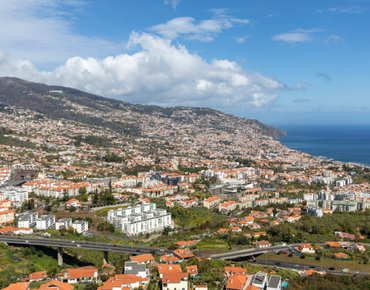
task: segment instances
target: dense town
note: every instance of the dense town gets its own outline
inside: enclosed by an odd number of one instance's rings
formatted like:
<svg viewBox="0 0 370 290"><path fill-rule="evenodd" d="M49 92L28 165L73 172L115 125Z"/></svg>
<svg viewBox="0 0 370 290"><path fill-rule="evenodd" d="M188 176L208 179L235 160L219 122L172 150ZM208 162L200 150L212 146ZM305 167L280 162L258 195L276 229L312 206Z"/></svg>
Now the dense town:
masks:
<svg viewBox="0 0 370 290"><path fill-rule="evenodd" d="M177 108L169 116L157 111L144 114L129 110L97 110L55 96L62 93L55 91L44 98L56 98L76 114L96 116L110 122L124 121L139 127L140 137L107 128L49 116L32 110L0 104L0 237L32 238L70 240L74 248L64 248L64 256L70 257L61 264L57 263L55 247L27 246L18 247L6 242L0 244L0 255L5 258L0 265L0 288L8 290L47 289L51 288L63 290L198 289L256 290L261 289L306 289L308 283L326 283L334 275L359 277L362 289L370 289L365 275L369 273L370 227L370 168L356 164L347 164L289 149L263 131L256 122L205 109ZM151 247L152 251L143 254L115 253L113 248L122 246ZM84 249L86 243L108 243L109 252L101 258L99 251ZM47 263L36 262L43 259L49 259ZM36 261L24 267L16 266Z"/></svg>

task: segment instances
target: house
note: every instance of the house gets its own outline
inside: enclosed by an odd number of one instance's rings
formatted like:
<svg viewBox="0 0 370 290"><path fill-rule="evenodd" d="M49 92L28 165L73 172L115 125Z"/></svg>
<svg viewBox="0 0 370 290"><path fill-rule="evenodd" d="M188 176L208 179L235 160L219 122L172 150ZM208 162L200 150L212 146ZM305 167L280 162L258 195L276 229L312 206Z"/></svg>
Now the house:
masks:
<svg viewBox="0 0 370 290"><path fill-rule="evenodd" d="M299 252L304 253L315 253L315 250L310 244L306 243L304 244L300 244L298 247Z"/></svg>
<svg viewBox="0 0 370 290"><path fill-rule="evenodd" d="M252 238L252 235L250 233L247 233L243 235L250 239Z"/></svg>
<svg viewBox="0 0 370 290"><path fill-rule="evenodd" d="M188 274L192 275L190 276L194 276L198 275L198 272L197 265L193 265L191 266L187 266L185 267Z"/></svg>
<svg viewBox="0 0 370 290"><path fill-rule="evenodd" d="M226 286L226 290L243 290L245 287L247 282L248 276L247 274L236 274L229 276L228 279Z"/></svg>
<svg viewBox="0 0 370 290"><path fill-rule="evenodd" d="M226 277L237 274L247 274L247 269L241 268L243 267L224 267L225 275Z"/></svg>
<svg viewBox="0 0 370 290"><path fill-rule="evenodd" d="M128 290L141 287L145 288L148 283L150 278L149 277L145 278L143 278L140 276L132 275L128 274L125 274L121 275L115 275L114 277L110 277L104 284L103 286L99 287L98 286L98 290Z"/></svg>
<svg viewBox="0 0 370 290"><path fill-rule="evenodd" d="M62 227L65 227L63 228L68 229L71 225L72 227L72 218L61 218L63 219L59 219L55 224L55 229L58 230Z"/></svg>
<svg viewBox="0 0 370 290"><path fill-rule="evenodd" d="M250 229L258 229L262 227L258 224L256 223L255 223L254 223L248 227L252 228Z"/></svg>
<svg viewBox="0 0 370 290"><path fill-rule="evenodd" d="M357 250L362 251L360 252L365 252L366 250L363 244L358 244L357 242L354 246L354 249Z"/></svg>
<svg viewBox="0 0 370 290"><path fill-rule="evenodd" d="M193 241L189 241L185 242L186 241L180 241L173 244L179 248L184 248L192 246L194 246L197 244Z"/></svg>
<svg viewBox="0 0 370 290"><path fill-rule="evenodd" d="M49 229L54 227L55 223L55 215L42 215L41 217L37 218L36 223L36 229L39 230L44 230Z"/></svg>
<svg viewBox="0 0 370 290"><path fill-rule="evenodd" d="M244 219L247 224L250 225L254 223L254 218L251 216L246 216Z"/></svg>
<svg viewBox="0 0 370 290"><path fill-rule="evenodd" d="M60 279L63 283L73 283L90 282L94 281L98 276L98 269L92 266L84 266L86 267L64 269L62 273L58 275Z"/></svg>
<svg viewBox="0 0 370 290"><path fill-rule="evenodd" d="M342 259L347 259L348 257L348 255L344 253L340 252L341 253L334 253L335 258Z"/></svg>
<svg viewBox="0 0 370 290"><path fill-rule="evenodd" d="M220 204L221 200L220 197L216 196L214 196L204 200L203 205L205 207L209 209L216 206Z"/></svg>
<svg viewBox="0 0 370 290"><path fill-rule="evenodd" d="M78 234L79 233L83 233L87 231L88 231L88 222L83 220L79 220L75 221L72 225L72 226Z"/></svg>
<svg viewBox="0 0 370 290"><path fill-rule="evenodd" d="M137 262L139 264L152 264L154 261L154 256L153 258L152 254L142 254L144 255L132 256L131 255L130 260L133 262Z"/></svg>
<svg viewBox="0 0 370 290"><path fill-rule="evenodd" d="M160 258L160 262L163 263L169 264L178 263L183 261L184 260L172 254L168 254L170 255L162 255Z"/></svg>
<svg viewBox="0 0 370 290"><path fill-rule="evenodd" d="M187 250L183 249L178 249L174 251L174 253L175 255L183 260L186 260L191 258L194 257L194 254Z"/></svg>
<svg viewBox="0 0 370 290"><path fill-rule="evenodd" d="M44 280L48 278L47 273L47 271L42 271L40 272L36 272L29 274L29 276L27 280L29 282L36 282Z"/></svg>
<svg viewBox="0 0 370 290"><path fill-rule="evenodd" d="M254 231L253 236L256 238L262 235L266 235L266 232L262 231L264 232L255 232Z"/></svg>
<svg viewBox="0 0 370 290"><path fill-rule="evenodd" d="M56 290L70 290L74 289L74 286L73 286L68 283L63 283L59 281L55 280L53 280L48 283L44 284L39 287L39 290L45 289Z"/></svg>
<svg viewBox="0 0 370 290"><path fill-rule="evenodd" d="M164 275L163 273L162 284L162 290L174 290L179 289L184 290L188 290L188 274L186 273L165 273Z"/></svg>
<svg viewBox="0 0 370 290"><path fill-rule="evenodd" d="M219 209L220 213L224 214L228 214L229 212L234 210L236 207L236 202L234 201L228 201L224 203L219 205Z"/></svg>
<svg viewBox="0 0 370 290"><path fill-rule="evenodd" d="M240 227L233 227L231 228L233 232L241 232L242 231Z"/></svg>
<svg viewBox="0 0 370 290"><path fill-rule="evenodd" d="M282 280L280 276L272 275L271 274L270 279L267 285L267 290L280 290L282 286Z"/></svg>
<svg viewBox="0 0 370 290"><path fill-rule="evenodd" d="M264 248L269 247L272 245L267 241L263 240L261 241L257 241L256 244L256 249Z"/></svg>
<svg viewBox="0 0 370 290"><path fill-rule="evenodd" d="M12 234L17 234L19 233L19 229L18 228L10 227L12 226L7 226L0 229L0 234L5 234L3 235Z"/></svg>
<svg viewBox="0 0 370 290"><path fill-rule="evenodd" d="M145 264L139 264L136 262L125 262L124 273L127 274L133 275L140 276L143 278L145 278L149 275L148 274Z"/></svg>
<svg viewBox="0 0 370 290"><path fill-rule="evenodd" d="M5 211L0 211L0 224L12 223L14 220L14 216L15 210L3 210Z"/></svg>
<svg viewBox="0 0 370 290"><path fill-rule="evenodd" d="M339 242L326 242L326 247L331 248L341 248L341 246Z"/></svg>
<svg viewBox="0 0 370 290"><path fill-rule="evenodd" d="M315 273L316 273L318 272L312 269L307 270L302 272L299 272L300 278L303 278L311 275Z"/></svg>
<svg viewBox="0 0 370 290"><path fill-rule="evenodd" d="M67 208L72 207L81 207L82 204L83 203L75 198L73 198L71 199L66 202L65 203L65 204Z"/></svg>
<svg viewBox="0 0 370 290"><path fill-rule="evenodd" d="M159 264L157 265L159 276L160 274L160 278L163 278L163 274L174 273L182 273L182 271L180 265L173 265Z"/></svg>
<svg viewBox="0 0 370 290"><path fill-rule="evenodd" d="M265 289L267 282L267 280L268 278L266 273L256 273L252 281L252 285L258 288L259 289Z"/></svg>
<svg viewBox="0 0 370 290"><path fill-rule="evenodd" d="M2 289L3 290L26 290L30 289L29 286L30 282L20 282L11 284L7 287Z"/></svg>

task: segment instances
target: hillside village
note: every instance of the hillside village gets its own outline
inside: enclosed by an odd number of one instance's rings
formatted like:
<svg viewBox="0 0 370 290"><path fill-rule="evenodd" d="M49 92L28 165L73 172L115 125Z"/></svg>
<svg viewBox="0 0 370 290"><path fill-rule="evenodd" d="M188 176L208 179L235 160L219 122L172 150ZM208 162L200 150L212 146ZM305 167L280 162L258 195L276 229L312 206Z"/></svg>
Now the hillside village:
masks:
<svg viewBox="0 0 370 290"><path fill-rule="evenodd" d="M270 136L256 122L205 109L176 108L167 115L160 111L143 113L130 109L120 110L99 104L104 110L74 102L53 92L42 97L57 100L71 112L83 116L93 116L112 123L124 121L141 132L134 135L106 127L54 117L25 108L2 104L0 113L0 234L5 236L42 237L88 241L105 238L111 243L142 245L171 250L172 254L158 254L111 256L112 264L97 262L80 249L72 249L68 254L89 264L81 267L62 268L55 265L50 269L25 273L10 279L0 274L2 289L13 290L40 289L81 290L80 284L87 290L170 289L294 289L293 285L314 277L332 277L330 272L312 268L290 271L276 267L250 266L250 262L210 261L210 255L248 249L262 249L284 244L289 246L289 252L277 251L276 256L304 259L352 261L366 266L369 260L370 222L370 170L366 167L334 161L289 149ZM2 255L15 250L5 245L1 247ZM19 256L34 255L23 250L18 252ZM17 179L22 184L12 185ZM9 265L17 263L9 259Z"/></svg>

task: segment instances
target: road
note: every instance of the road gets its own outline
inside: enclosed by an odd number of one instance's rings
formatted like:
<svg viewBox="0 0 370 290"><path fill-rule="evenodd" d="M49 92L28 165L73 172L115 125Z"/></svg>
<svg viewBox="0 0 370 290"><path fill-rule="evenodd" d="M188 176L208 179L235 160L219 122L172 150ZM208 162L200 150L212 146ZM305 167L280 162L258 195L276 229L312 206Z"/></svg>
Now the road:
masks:
<svg viewBox="0 0 370 290"><path fill-rule="evenodd" d="M158 252L158 254L172 254L174 251L167 250L163 250L155 248L147 247L142 247L127 245L114 244L100 243L81 241L62 240L42 238L32 238L0 236L0 241L10 244L26 245L47 246L69 248L77 248L87 250L93 250L113 252L124 253L129 253L138 255L143 254L151 253L153 251Z"/></svg>
<svg viewBox="0 0 370 290"><path fill-rule="evenodd" d="M236 259L251 256L262 254L268 252L283 251L287 251L289 248L288 244L284 246L280 245L278 246L274 246L265 248L257 249L254 248L243 250L221 254L211 255L212 260L217 260Z"/></svg>
<svg viewBox="0 0 370 290"><path fill-rule="evenodd" d="M267 260L267 261L260 260L258 261L256 260L252 262L248 262L251 264L255 264L269 266L274 266L278 268L281 268L290 270L301 271L305 271L309 269L312 269L316 271L324 271L327 273L339 275L346 274L346 273L338 269L332 270L331 271L328 267L314 266L309 265L300 263L299 264L295 263L283 262L279 263L279 262ZM358 273L361 275L369 275L369 273Z"/></svg>

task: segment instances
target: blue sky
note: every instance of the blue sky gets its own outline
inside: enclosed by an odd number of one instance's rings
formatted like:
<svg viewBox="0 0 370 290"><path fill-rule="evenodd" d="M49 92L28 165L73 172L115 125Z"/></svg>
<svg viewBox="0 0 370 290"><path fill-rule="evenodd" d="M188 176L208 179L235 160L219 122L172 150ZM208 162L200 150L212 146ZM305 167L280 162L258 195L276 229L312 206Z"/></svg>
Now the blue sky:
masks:
<svg viewBox="0 0 370 290"><path fill-rule="evenodd" d="M33 81L69 86L93 93L134 103L151 104L166 106L187 105L191 106L210 107L240 116L256 118L268 124L291 123L370 123L369 112L370 108L369 87L370 65L369 48L370 1L363 0L307 1L285 0L262 0L258 1L240 0L229 1L157 0L114 1L54 0L2 0L0 6L0 76L14 76Z"/></svg>

